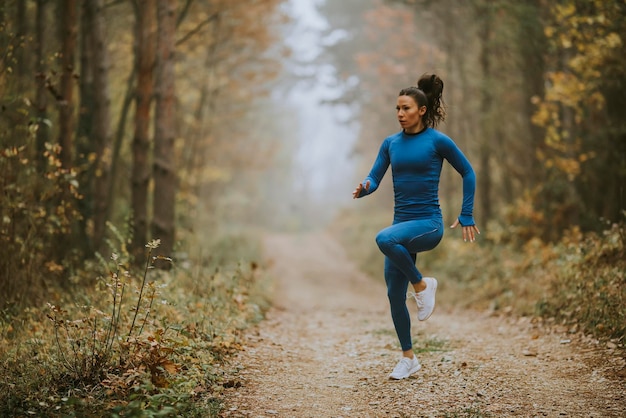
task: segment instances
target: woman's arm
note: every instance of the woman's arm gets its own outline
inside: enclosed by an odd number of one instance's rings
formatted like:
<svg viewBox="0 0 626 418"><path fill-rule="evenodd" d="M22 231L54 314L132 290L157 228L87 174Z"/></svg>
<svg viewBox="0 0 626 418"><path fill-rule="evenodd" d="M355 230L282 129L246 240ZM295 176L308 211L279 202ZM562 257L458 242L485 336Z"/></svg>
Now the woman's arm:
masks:
<svg viewBox="0 0 626 418"><path fill-rule="evenodd" d="M381 145L378 155L372 167L368 176L364 180L353 192L353 198L358 198L363 197L376 191L390 164L389 149L389 139L387 138Z"/></svg>
<svg viewBox="0 0 626 418"><path fill-rule="evenodd" d="M438 151L453 167L462 177L463 181L463 201L460 215L451 227L454 228L460 224L463 228L463 236L464 240L475 241L475 234L480 234L473 217L474 198L476 185L476 178L475 173L469 161L455 143L451 139L443 134L438 144Z"/></svg>

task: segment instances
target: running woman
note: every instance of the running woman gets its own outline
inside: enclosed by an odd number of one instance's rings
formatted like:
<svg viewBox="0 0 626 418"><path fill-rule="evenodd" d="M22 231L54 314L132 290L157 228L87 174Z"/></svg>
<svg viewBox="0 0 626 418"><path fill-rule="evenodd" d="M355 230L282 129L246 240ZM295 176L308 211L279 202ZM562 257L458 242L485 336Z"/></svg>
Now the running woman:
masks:
<svg viewBox="0 0 626 418"><path fill-rule="evenodd" d="M464 241L474 242L479 231L473 219L473 209L476 178L471 164L452 139L434 128L445 119L445 110L442 97L443 81L436 75L424 74L416 85L401 90L397 99L397 117L402 130L386 138L383 142L369 175L353 190L353 198L360 198L375 192L391 164L394 193L394 217L392 225L380 231L376 237L377 246L385 256L384 273L392 319L403 353L402 357L389 376L392 379L405 379L422 367L412 350L411 327L410 315L406 304L408 284L412 284L414 292L409 295L415 298L418 308L418 320L426 321L434 311L437 280L431 277L423 277L416 265L416 254L435 248L443 237L444 226L438 195L438 189L443 160L447 160L463 178L463 200L460 214L450 228L461 226Z"/></svg>

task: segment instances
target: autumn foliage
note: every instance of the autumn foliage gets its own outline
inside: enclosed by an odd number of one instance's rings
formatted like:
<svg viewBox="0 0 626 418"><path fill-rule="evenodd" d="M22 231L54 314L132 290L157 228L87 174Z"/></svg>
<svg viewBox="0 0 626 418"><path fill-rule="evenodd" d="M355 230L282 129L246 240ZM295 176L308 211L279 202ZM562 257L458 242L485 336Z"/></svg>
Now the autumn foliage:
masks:
<svg viewBox="0 0 626 418"><path fill-rule="evenodd" d="M262 276L252 238L238 239L235 225L224 225L215 208L221 206L221 192L236 180L231 176L260 153L240 147L249 132L234 122L248 117L253 108L241 105L243 96L249 104L266 96L264 85L278 73L280 55L267 52L283 19L276 0L246 2L214 1L8 0L0 4L0 243L3 253L0 263L0 416L96 416L104 411L115 416L211 416L217 414L223 379L222 359L238 346L238 330L260 318L265 300L255 293Z"/></svg>

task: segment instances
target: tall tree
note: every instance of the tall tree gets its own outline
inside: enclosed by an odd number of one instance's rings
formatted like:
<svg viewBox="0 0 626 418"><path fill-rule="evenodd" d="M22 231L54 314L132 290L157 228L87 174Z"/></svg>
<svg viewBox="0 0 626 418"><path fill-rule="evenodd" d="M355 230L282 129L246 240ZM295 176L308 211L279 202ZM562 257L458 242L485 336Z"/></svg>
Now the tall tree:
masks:
<svg viewBox="0 0 626 418"><path fill-rule="evenodd" d="M543 96L545 83L544 79L547 44L542 23L542 19L545 13L542 7L542 0L531 0L523 3L519 10L519 22L516 42L520 51L520 63L522 84L524 97L522 110L525 122L531 120L535 110L534 99ZM524 173L528 181L527 187L533 189L542 181L542 174L541 165L536 157L537 151L542 148L544 130L535 124L528 124L530 146L525 147L523 151L529 164Z"/></svg>
<svg viewBox="0 0 626 418"><path fill-rule="evenodd" d="M156 47L156 0L137 0L133 2L137 24L136 33L136 64L137 78L135 124L134 135L132 145L131 204L133 218L133 236L132 251L138 263L143 264L144 246L148 239L148 189L151 176L149 163L150 147L150 113L154 87L154 71Z"/></svg>
<svg viewBox="0 0 626 418"><path fill-rule="evenodd" d="M155 114L155 127L153 169L154 189L152 231L153 238L161 240L160 253L171 257L175 241L175 206L177 187L174 147L175 135L175 81L174 64L176 17L177 0L157 0L157 70L155 91L156 95Z"/></svg>
<svg viewBox="0 0 626 418"><path fill-rule="evenodd" d="M26 83L30 70L30 55L26 54L25 42L28 34L28 24L26 11L27 3L26 1L21 1L16 3L16 10L15 23L16 29L17 47L15 50L16 68L18 76L18 87L22 92L26 87Z"/></svg>
<svg viewBox="0 0 626 418"><path fill-rule="evenodd" d="M46 163L44 155L46 143L49 139L50 132L49 127L47 109L47 85L48 79L46 75L45 54L45 20L46 0L37 0L36 7L35 32L36 54L35 52L36 62L36 73L37 85L35 106L37 114L38 126L36 138L36 159L38 170L42 174Z"/></svg>
<svg viewBox="0 0 626 418"><path fill-rule="evenodd" d="M75 61L77 37L77 5L76 0L58 0L59 32L59 37L61 46L60 61L61 75L59 96L56 101L59 106L59 130L58 141L61 146L61 161L64 167L69 169L72 165L72 161L74 130L74 108L75 104L74 93Z"/></svg>
<svg viewBox="0 0 626 418"><path fill-rule="evenodd" d="M96 157L95 163L94 194L94 216L93 221L94 227L93 238L95 248L99 248L104 236L109 201L108 190L110 159L111 125L109 84L108 80L109 60L104 30L104 19L103 0L91 0L86 2L86 9L91 16L91 46L93 53L93 86L94 90L93 99L93 139Z"/></svg>
<svg viewBox="0 0 626 418"><path fill-rule="evenodd" d="M75 144L76 154L75 158L80 191L82 198L78 203L79 209L82 214L82 218L79 223L79 229L76 239L80 243L86 254L91 254L94 248L93 236L88 231L88 225L93 222L94 208L94 190L95 168L94 160L97 156L92 138L94 129L93 117L94 101L94 66L92 31L92 22L94 18L94 12L91 2L84 1L81 8L80 47L79 107L76 138Z"/></svg>

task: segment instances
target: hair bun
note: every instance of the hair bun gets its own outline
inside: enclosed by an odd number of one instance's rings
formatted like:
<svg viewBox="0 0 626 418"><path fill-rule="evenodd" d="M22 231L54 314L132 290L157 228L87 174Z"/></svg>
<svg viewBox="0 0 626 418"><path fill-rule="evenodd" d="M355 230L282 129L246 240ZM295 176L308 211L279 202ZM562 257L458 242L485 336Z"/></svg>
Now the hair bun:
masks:
<svg viewBox="0 0 626 418"><path fill-rule="evenodd" d="M419 78L417 85L419 89L423 91L427 95L433 94L437 96L441 95L443 91L443 81L435 74L424 74Z"/></svg>

